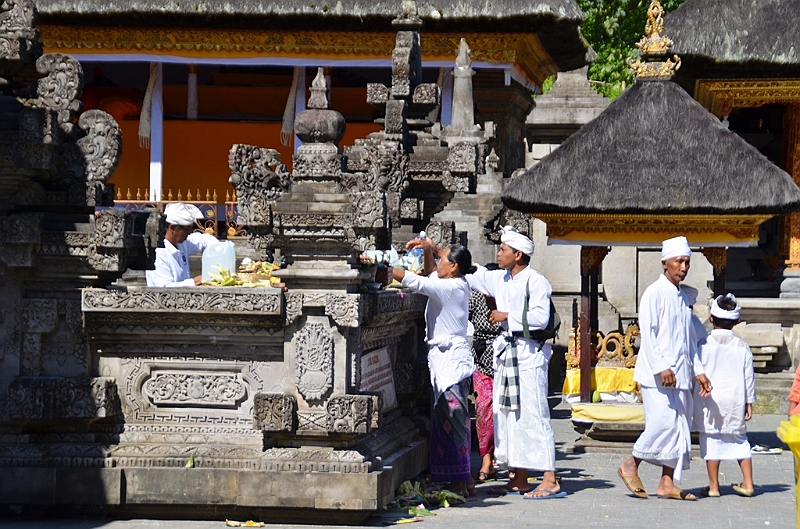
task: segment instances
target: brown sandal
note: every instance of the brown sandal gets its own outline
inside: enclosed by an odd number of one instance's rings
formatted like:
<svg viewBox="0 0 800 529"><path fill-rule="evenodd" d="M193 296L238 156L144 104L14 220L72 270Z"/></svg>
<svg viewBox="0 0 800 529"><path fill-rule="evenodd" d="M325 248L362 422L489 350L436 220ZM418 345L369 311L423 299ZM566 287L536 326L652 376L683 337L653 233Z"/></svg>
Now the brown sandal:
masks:
<svg viewBox="0 0 800 529"><path fill-rule="evenodd" d="M644 488L643 484L639 476L625 476L622 472L621 468L618 468L618 474L623 481L626 486L633 495L638 498L644 499L648 498L648 495Z"/></svg>
<svg viewBox="0 0 800 529"><path fill-rule="evenodd" d="M479 484L484 483L491 481L496 481L496 472L488 473L480 470L477 477L474 482Z"/></svg>

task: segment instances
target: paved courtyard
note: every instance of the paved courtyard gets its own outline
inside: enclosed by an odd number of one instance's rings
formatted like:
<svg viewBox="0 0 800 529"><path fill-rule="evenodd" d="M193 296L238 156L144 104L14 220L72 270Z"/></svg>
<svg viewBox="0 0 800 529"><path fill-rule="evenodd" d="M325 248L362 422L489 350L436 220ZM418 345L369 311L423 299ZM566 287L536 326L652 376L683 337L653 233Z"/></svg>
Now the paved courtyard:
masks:
<svg viewBox="0 0 800 529"><path fill-rule="evenodd" d="M502 482L479 485L477 497L458 507L434 510L435 516L426 517L414 526L432 528L488 529L495 527L634 527L684 529L745 528L765 527L786 529L795 528L794 460L789 450L777 455L755 455L753 465L758 494L751 498L740 497L731 492L730 485L740 482L739 466L734 462L723 463L721 470L722 497L718 498L702 498L694 503L652 498L642 500L632 497L617 476L616 470L620 462L627 454L622 450L573 454L563 452L578 436L573 429L566 409L560 405L555 408L553 423L559 450L557 466L563 489L569 493L566 498L541 501L527 500L518 495L496 496L488 494L488 489ZM86 521L0 521L0 529L206 529L226 527L224 522L214 521L105 520ZM782 447L774 433L783 416L755 416L749 424L751 443ZM695 454L691 469L684 473L684 488L697 491L706 484L705 464ZM658 468L642 464L641 475L646 489L654 493L659 475ZM385 513L371 517L365 525L371 527L392 525L395 518ZM273 525L273 529L309 526Z"/></svg>

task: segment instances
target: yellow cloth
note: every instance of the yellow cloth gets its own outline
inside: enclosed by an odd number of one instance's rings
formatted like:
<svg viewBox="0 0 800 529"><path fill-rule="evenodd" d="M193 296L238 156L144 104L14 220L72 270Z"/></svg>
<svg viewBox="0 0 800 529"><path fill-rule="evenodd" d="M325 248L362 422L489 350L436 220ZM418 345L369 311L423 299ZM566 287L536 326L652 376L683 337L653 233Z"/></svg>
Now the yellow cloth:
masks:
<svg viewBox="0 0 800 529"><path fill-rule="evenodd" d="M633 379L634 370L625 368L592 368L591 373L591 391L598 390L602 393L625 392L634 392L637 388L637 384ZM572 395L580 393L580 370L572 369L567 372L562 391L563 395Z"/></svg>
<svg viewBox="0 0 800 529"><path fill-rule="evenodd" d="M585 422L615 422L638 423L644 423L644 407L640 404L606 404L582 403L572 405L572 419Z"/></svg>

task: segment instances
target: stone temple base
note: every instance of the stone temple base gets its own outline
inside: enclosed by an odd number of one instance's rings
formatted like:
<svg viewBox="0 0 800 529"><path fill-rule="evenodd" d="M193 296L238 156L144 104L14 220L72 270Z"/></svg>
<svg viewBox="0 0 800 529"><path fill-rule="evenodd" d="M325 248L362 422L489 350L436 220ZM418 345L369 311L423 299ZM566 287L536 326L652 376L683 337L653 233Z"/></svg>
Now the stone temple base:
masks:
<svg viewBox="0 0 800 529"><path fill-rule="evenodd" d="M168 467L134 468L0 467L0 518L40 518L97 515L125 518L144 516L152 518L218 519L250 519L268 522L345 524L361 522L394 498L394 492L400 483L422 472L428 465L428 441L421 440L403 447L384 459L380 470L363 473Z"/></svg>

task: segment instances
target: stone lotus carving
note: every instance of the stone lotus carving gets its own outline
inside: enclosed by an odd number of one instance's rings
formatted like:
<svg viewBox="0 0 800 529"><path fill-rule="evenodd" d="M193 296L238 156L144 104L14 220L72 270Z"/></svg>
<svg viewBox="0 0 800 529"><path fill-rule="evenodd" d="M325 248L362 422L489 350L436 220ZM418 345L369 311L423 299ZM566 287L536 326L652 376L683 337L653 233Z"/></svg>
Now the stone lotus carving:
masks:
<svg viewBox="0 0 800 529"><path fill-rule="evenodd" d="M298 392L307 400L320 400L332 388L334 344L333 339L324 325L317 323L311 323L306 325L295 334L295 380Z"/></svg>
<svg viewBox="0 0 800 529"><path fill-rule="evenodd" d="M289 395L279 394L266 394L260 393L255 395L254 400L254 428L265 431L276 432L293 432L295 428L295 414L297 407L297 403L295 397Z"/></svg>
<svg viewBox="0 0 800 529"><path fill-rule="evenodd" d="M167 406L203 405L220 406L234 406L244 399L247 393L245 384L234 374L156 372L143 386L143 393L152 400L153 404Z"/></svg>

